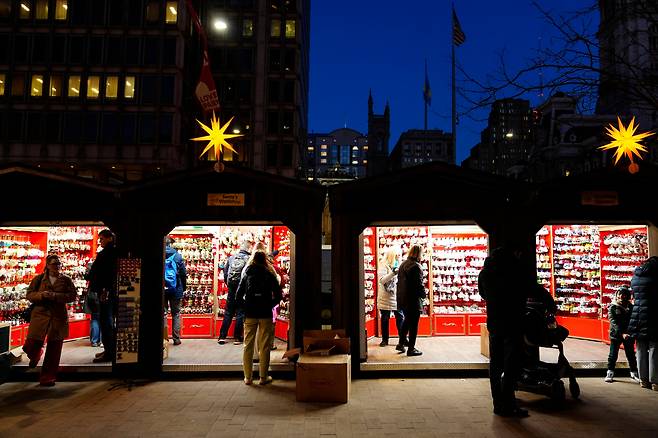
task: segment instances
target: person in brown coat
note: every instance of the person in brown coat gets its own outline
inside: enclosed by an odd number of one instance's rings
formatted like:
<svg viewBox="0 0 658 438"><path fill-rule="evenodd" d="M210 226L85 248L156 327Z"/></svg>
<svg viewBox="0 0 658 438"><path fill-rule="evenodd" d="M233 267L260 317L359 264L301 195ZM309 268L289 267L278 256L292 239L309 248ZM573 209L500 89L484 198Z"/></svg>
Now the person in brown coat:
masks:
<svg viewBox="0 0 658 438"><path fill-rule="evenodd" d="M49 255L46 259L46 268L43 273L35 277L28 288L26 298L36 306L32 309L28 334L23 349L30 360L29 367L36 367L41 357L44 341L47 337L48 341L44 360L40 376L40 386L54 386L62 349L63 341L69 336L68 315L66 304L75 300L77 292L71 278L60 273L61 263L57 255Z"/></svg>

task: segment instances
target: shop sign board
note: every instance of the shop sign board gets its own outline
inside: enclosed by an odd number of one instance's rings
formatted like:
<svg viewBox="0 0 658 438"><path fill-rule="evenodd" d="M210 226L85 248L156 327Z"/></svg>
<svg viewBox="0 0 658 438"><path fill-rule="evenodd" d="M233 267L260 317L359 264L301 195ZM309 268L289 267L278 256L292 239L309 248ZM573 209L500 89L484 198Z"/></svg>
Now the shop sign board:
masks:
<svg viewBox="0 0 658 438"><path fill-rule="evenodd" d="M581 193L581 205L596 206L610 206L610 207L619 205L619 200L618 193L613 191L587 191Z"/></svg>
<svg viewBox="0 0 658 438"><path fill-rule="evenodd" d="M207 200L207 206L222 206L237 207L241 207L245 206L245 193L208 193Z"/></svg>

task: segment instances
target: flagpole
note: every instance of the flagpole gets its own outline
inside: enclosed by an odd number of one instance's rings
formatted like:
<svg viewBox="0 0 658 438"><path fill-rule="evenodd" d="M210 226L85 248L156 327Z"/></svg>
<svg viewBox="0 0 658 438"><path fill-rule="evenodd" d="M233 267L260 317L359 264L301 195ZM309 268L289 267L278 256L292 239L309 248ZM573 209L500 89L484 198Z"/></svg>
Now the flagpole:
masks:
<svg viewBox="0 0 658 438"><path fill-rule="evenodd" d="M423 98L424 104L424 130L427 131L428 127L428 102L427 93L430 91L425 89L424 94L424 100ZM427 88L427 62L425 59L425 83L424 87Z"/></svg>
<svg viewBox="0 0 658 438"><path fill-rule="evenodd" d="M455 58L454 23L454 2L452 6L451 16L453 21L452 27L451 38L451 47L452 55L451 53L452 67L452 128L453 142L455 153L457 148L457 137L456 104L456 62Z"/></svg>

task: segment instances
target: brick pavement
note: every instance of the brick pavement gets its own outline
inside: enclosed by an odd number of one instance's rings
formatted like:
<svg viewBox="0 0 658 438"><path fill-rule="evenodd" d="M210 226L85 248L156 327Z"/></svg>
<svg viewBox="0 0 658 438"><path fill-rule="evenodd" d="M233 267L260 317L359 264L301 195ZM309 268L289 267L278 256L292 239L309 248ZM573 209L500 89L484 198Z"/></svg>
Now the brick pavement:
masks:
<svg viewBox="0 0 658 438"><path fill-rule="evenodd" d="M581 401L568 400L561 409L543 397L521 392L519 397L532 414L528 419L505 419L492 416L487 379L408 379L370 379L353 381L350 404L344 405L295 403L294 381L276 380L272 386L244 386L240 380L206 380L154 382L131 390L124 388L109 390L113 382L59 382L55 388L41 388L30 382L0 384L0 437L183 437L329 437L403 435L418 437L446 436L465 437L495 436L500 437L626 437L658 436L658 392L645 390L625 379L613 384L604 384L602 378L580 378L583 393Z"/></svg>

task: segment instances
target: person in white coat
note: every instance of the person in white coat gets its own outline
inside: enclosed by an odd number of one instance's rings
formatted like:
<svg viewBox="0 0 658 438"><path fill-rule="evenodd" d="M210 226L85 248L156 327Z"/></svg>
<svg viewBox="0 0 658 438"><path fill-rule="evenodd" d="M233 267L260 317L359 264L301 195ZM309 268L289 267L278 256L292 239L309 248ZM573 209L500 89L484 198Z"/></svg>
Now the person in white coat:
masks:
<svg viewBox="0 0 658 438"><path fill-rule="evenodd" d="M381 332L382 340L379 347L384 347L388 345L389 339L389 324L391 312L395 314L395 322L398 333L400 333L404 317L402 311L398 310L396 297L397 283L397 269L399 262L398 253L393 247L385 252L379 262L378 269L378 275L377 306L380 312ZM400 344L406 344L406 340L401 339Z"/></svg>

